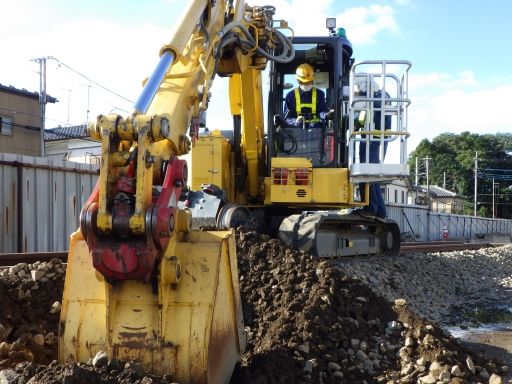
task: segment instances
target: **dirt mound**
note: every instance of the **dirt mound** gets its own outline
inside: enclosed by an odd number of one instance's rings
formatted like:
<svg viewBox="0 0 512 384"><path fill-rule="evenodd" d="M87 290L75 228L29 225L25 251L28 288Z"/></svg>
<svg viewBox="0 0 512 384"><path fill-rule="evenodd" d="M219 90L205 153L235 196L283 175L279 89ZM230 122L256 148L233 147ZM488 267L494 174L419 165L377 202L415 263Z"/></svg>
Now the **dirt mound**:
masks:
<svg viewBox="0 0 512 384"><path fill-rule="evenodd" d="M96 367L91 364L70 363L66 364L60 364L54 361L47 366L37 365L33 363L27 362L17 364L15 368L6 370L0 371L0 383L19 384L113 384L123 383L124 384L163 384L172 382L169 377L159 378L149 375L144 374L140 365L133 363L126 363L115 360L111 360L105 365L100 367Z"/></svg>
<svg viewBox="0 0 512 384"><path fill-rule="evenodd" d="M374 382L443 382L488 381L491 375L499 373L497 364L475 356L464 350L456 340L436 326L426 322L409 310L405 300L400 300L394 305L375 295L367 286L329 265L304 253L285 248L280 241L252 233L242 233L238 242L238 253L245 322L249 342L240 367L235 373L234 382L240 383L331 382L369 383Z"/></svg>
<svg viewBox="0 0 512 384"><path fill-rule="evenodd" d="M367 353L377 348L377 343L386 341L374 336L383 334L389 329L389 340L395 346L399 336L388 323L396 318L389 305L372 294L370 290L347 276L343 276L326 262L321 262L307 254L283 248L282 243L276 239L264 238L254 233L241 234L238 249L245 322L249 342L240 370L236 372L239 382L250 382L251 378L259 382L261 376L266 377L268 382L298 382L302 380L311 380L315 382L322 377L351 379L351 383L364 379L378 370L397 367L395 361L386 356L379 359Z"/></svg>
<svg viewBox="0 0 512 384"><path fill-rule="evenodd" d="M235 370L231 383L416 383L491 383L499 383L503 370L498 363L465 351L456 340L433 324L429 324L411 311L403 299L391 304L376 295L364 284L323 261L316 259L305 253L288 249L278 240L252 232L239 233L237 244L242 301L248 344L240 365ZM173 382L170 375L161 378L144 374L137 363L109 360L107 355L85 364L59 364L50 360L56 359L56 335L58 323L58 306L54 302L61 299L63 268L59 261L43 267L31 265L19 266L1 275L0 282L0 298L2 305L0 312L0 338L3 330L0 382L21 384L86 383L160 384ZM39 268L45 273L32 273Z"/></svg>

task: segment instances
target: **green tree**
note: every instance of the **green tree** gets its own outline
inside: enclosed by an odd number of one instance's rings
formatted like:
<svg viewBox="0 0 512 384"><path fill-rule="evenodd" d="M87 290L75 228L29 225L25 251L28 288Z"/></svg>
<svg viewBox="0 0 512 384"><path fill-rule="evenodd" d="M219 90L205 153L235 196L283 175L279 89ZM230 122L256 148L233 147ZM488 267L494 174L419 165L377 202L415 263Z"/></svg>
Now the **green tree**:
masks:
<svg viewBox="0 0 512 384"><path fill-rule="evenodd" d="M494 193L500 218L512 218L512 191L508 188L512 183L512 134L490 134L480 135L468 132L464 132L460 134L445 133L438 136L431 141L424 139L410 155L409 164L411 171L411 179L414 180L415 174L415 163L417 157L422 165L420 169L421 176L419 184L426 184L425 171L425 158L430 158L429 165L429 183L443 186L443 181L446 180L446 188L455 192L466 199L465 209L468 214L473 214L474 188L474 176L475 156L478 151L478 198L480 215L492 217L493 176L499 185L495 187Z"/></svg>

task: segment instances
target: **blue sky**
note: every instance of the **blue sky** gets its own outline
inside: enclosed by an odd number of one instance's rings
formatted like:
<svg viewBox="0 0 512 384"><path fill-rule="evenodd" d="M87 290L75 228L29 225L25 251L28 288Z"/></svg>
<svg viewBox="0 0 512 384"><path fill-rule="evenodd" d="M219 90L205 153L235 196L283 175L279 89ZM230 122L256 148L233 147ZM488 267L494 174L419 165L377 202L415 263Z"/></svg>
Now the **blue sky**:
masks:
<svg viewBox="0 0 512 384"><path fill-rule="evenodd" d="M353 45L356 60L379 59L405 59L413 63L410 75L410 96L412 103L409 111L410 151L424 138L432 138L443 132L459 133L465 131L479 133L512 132L512 125L507 119L510 98L512 94L512 70L511 27L512 1L504 0L393 0L316 0L313 7L311 0L256 0L247 2L251 5L274 4L277 9L276 18L287 19L297 35L325 34L325 17L336 17L338 26L344 26ZM157 61L160 47L169 39L173 24L186 3L182 0L109 1L83 0L66 1L62 0L23 0L13 1L1 0L3 17L0 26L0 39L3 54L0 63L0 84L39 91L38 65L29 59L46 56L52 56L95 82L134 101L140 92L142 80L149 75ZM54 60L49 60L47 71L48 94L60 99L59 103L47 107L47 128L68 124L80 124L100 113L130 111L131 104L72 72ZM213 101L222 107L211 107L208 117L212 128L225 128L224 124L231 121L228 111L224 114L217 113L227 104L224 85L219 81L213 88Z"/></svg>

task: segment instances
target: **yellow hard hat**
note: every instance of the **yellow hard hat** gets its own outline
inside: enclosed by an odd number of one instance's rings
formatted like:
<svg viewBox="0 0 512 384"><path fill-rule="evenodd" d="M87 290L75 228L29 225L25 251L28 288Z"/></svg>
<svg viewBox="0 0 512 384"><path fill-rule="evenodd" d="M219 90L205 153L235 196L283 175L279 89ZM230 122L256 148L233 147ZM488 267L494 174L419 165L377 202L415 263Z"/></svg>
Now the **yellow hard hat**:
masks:
<svg viewBox="0 0 512 384"><path fill-rule="evenodd" d="M314 70L312 66L306 63L299 65L296 70L296 76L298 81L304 83L312 82L315 79Z"/></svg>

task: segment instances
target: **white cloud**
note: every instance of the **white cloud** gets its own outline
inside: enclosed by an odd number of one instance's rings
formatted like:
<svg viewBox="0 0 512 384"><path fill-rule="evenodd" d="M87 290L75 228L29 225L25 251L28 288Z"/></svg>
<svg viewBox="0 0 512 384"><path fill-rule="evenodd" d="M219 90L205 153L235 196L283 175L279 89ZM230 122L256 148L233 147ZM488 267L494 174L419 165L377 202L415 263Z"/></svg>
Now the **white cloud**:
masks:
<svg viewBox="0 0 512 384"><path fill-rule="evenodd" d="M477 85L477 81L473 72L469 70L465 70L460 72L457 74L456 82L454 84L454 85L461 86L470 86Z"/></svg>
<svg viewBox="0 0 512 384"><path fill-rule="evenodd" d="M482 134L493 134L499 132L511 132L512 125L505 115L509 107L508 99L512 93L512 84L506 84L496 87L481 83L472 71L466 70L454 75L443 73L429 73L412 75L410 79L410 96L412 103L409 113L410 148L413 149L424 137L430 140L443 133L450 133L459 134L466 131Z"/></svg>
<svg viewBox="0 0 512 384"><path fill-rule="evenodd" d="M390 6L373 5L369 7L358 7L349 9L338 15L338 23L344 27L349 33L349 38L353 44L361 45L364 44L371 44L376 42L376 37L384 31L388 31L394 33L400 33L400 29L396 21L394 8Z"/></svg>
<svg viewBox="0 0 512 384"><path fill-rule="evenodd" d="M413 6L411 0L393 0L394 3L399 6Z"/></svg>

